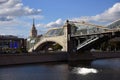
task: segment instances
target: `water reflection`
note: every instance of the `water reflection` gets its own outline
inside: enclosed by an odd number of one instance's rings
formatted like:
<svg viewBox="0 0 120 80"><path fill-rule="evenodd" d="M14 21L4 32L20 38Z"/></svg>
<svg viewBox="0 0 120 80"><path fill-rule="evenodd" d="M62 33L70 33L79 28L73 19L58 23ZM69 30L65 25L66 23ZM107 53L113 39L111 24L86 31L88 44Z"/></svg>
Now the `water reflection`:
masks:
<svg viewBox="0 0 120 80"><path fill-rule="evenodd" d="M92 68L86 68L74 67L72 71L74 73L81 74L82 75L86 75L90 73L97 73L98 71L96 69Z"/></svg>
<svg viewBox="0 0 120 80"><path fill-rule="evenodd" d="M93 61L81 61L79 62L75 62L69 63L69 68L71 72L76 74L85 75L92 73L95 73L93 74L98 73L98 70L94 68L91 68L91 62Z"/></svg>
<svg viewBox="0 0 120 80"><path fill-rule="evenodd" d="M62 63L56 64L57 63L53 64L36 64L32 65L16 66L8 67L0 68L0 80L67 80L68 76L68 65L66 64L60 64Z"/></svg>
<svg viewBox="0 0 120 80"><path fill-rule="evenodd" d="M106 59L104 60L98 60L90 62L86 61L77 62L73 62L67 63L69 62L55 63L40 64L26 65L17 66L5 67L0 67L0 80L120 80L120 59Z"/></svg>
<svg viewBox="0 0 120 80"><path fill-rule="evenodd" d="M93 61L91 64L92 67L100 68L104 68L105 70L105 68L110 69L120 69L120 58L117 58L113 59L105 59Z"/></svg>
<svg viewBox="0 0 120 80"><path fill-rule="evenodd" d="M71 73L70 80L119 80L120 78L120 58L116 59L107 59L99 60L88 62L83 61L82 63L74 63L74 66L71 62L72 65L69 66L69 70Z"/></svg>

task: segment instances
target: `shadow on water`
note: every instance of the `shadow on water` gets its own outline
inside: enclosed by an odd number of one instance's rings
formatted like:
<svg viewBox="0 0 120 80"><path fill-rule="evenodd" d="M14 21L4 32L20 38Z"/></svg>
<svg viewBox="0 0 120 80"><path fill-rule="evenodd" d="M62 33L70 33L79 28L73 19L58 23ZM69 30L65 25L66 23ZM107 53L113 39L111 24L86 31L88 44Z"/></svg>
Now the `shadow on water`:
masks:
<svg viewBox="0 0 120 80"><path fill-rule="evenodd" d="M65 62L54 62L44 63L30 64L20 65L16 65L5 67L0 67L0 80L120 80L120 58L118 59L107 59L91 61L81 61Z"/></svg>
<svg viewBox="0 0 120 80"><path fill-rule="evenodd" d="M104 59L92 61L85 61L77 62L73 62L69 64L69 68L68 68L71 74L72 75L68 77L70 77L70 80L119 80L120 78L120 58L114 58L112 59Z"/></svg>
<svg viewBox="0 0 120 80"><path fill-rule="evenodd" d="M99 69L118 69L120 72L120 58L113 58L111 59L106 59L96 60L91 63L91 66Z"/></svg>
<svg viewBox="0 0 120 80"><path fill-rule="evenodd" d="M30 63L20 64L16 64L4 65L0 66L0 68L10 68L14 67L12 68L17 67L23 67L36 66L53 66L58 65L67 64L69 62L62 61L60 62L42 62L38 63L40 62L34 63Z"/></svg>
<svg viewBox="0 0 120 80"><path fill-rule="evenodd" d="M72 61L68 62L69 66L74 67L78 67L80 66L83 67L81 66L86 67L90 67L91 66L91 62L93 61L88 60L90 61Z"/></svg>
<svg viewBox="0 0 120 80"><path fill-rule="evenodd" d="M116 69L120 69L120 58L114 58L110 59L102 59L90 61L78 61L68 62L69 66L72 67L84 67L91 68L89 67L100 69L107 69L105 68L110 69L110 68L113 69L111 68Z"/></svg>

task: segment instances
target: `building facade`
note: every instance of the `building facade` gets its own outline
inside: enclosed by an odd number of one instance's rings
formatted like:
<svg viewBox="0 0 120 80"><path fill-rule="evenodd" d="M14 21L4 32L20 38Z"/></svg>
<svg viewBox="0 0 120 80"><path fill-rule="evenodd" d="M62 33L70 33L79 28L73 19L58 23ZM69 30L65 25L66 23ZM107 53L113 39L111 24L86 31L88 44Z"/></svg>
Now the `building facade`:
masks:
<svg viewBox="0 0 120 80"><path fill-rule="evenodd" d="M7 35L0 35L0 53L21 53L26 51L26 40L23 38L18 38L17 36Z"/></svg>

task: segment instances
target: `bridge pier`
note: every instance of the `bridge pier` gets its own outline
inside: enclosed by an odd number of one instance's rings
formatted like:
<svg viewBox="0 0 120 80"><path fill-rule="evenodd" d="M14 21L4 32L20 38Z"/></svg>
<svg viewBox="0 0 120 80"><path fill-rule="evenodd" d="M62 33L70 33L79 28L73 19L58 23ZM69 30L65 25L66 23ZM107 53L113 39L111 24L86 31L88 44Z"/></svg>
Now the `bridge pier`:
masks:
<svg viewBox="0 0 120 80"><path fill-rule="evenodd" d="M67 29L66 27L67 31L66 29L67 42L67 51L69 54L73 54L76 53L76 42L75 38L71 37L72 33L71 30L72 32L71 28L72 29L70 24L69 23L68 19L66 23L67 25L66 24Z"/></svg>

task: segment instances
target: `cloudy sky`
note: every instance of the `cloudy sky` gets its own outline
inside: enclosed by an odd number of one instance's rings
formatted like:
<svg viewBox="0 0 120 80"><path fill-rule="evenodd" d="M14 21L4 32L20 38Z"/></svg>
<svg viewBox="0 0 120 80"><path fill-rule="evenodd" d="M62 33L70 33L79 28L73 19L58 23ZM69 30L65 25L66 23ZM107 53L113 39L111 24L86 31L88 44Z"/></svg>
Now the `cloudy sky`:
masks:
<svg viewBox="0 0 120 80"><path fill-rule="evenodd" d="M45 32L50 28L54 27L58 27L62 26L67 19L72 20L79 21L83 20L89 22L91 22L103 25L110 23L115 20L120 19L120 0L91 0L93 1L87 0L0 0L0 34L3 35L16 35L22 37L28 37L32 26L32 19L35 18L35 20L36 28L38 29L38 33L41 34Z"/></svg>

